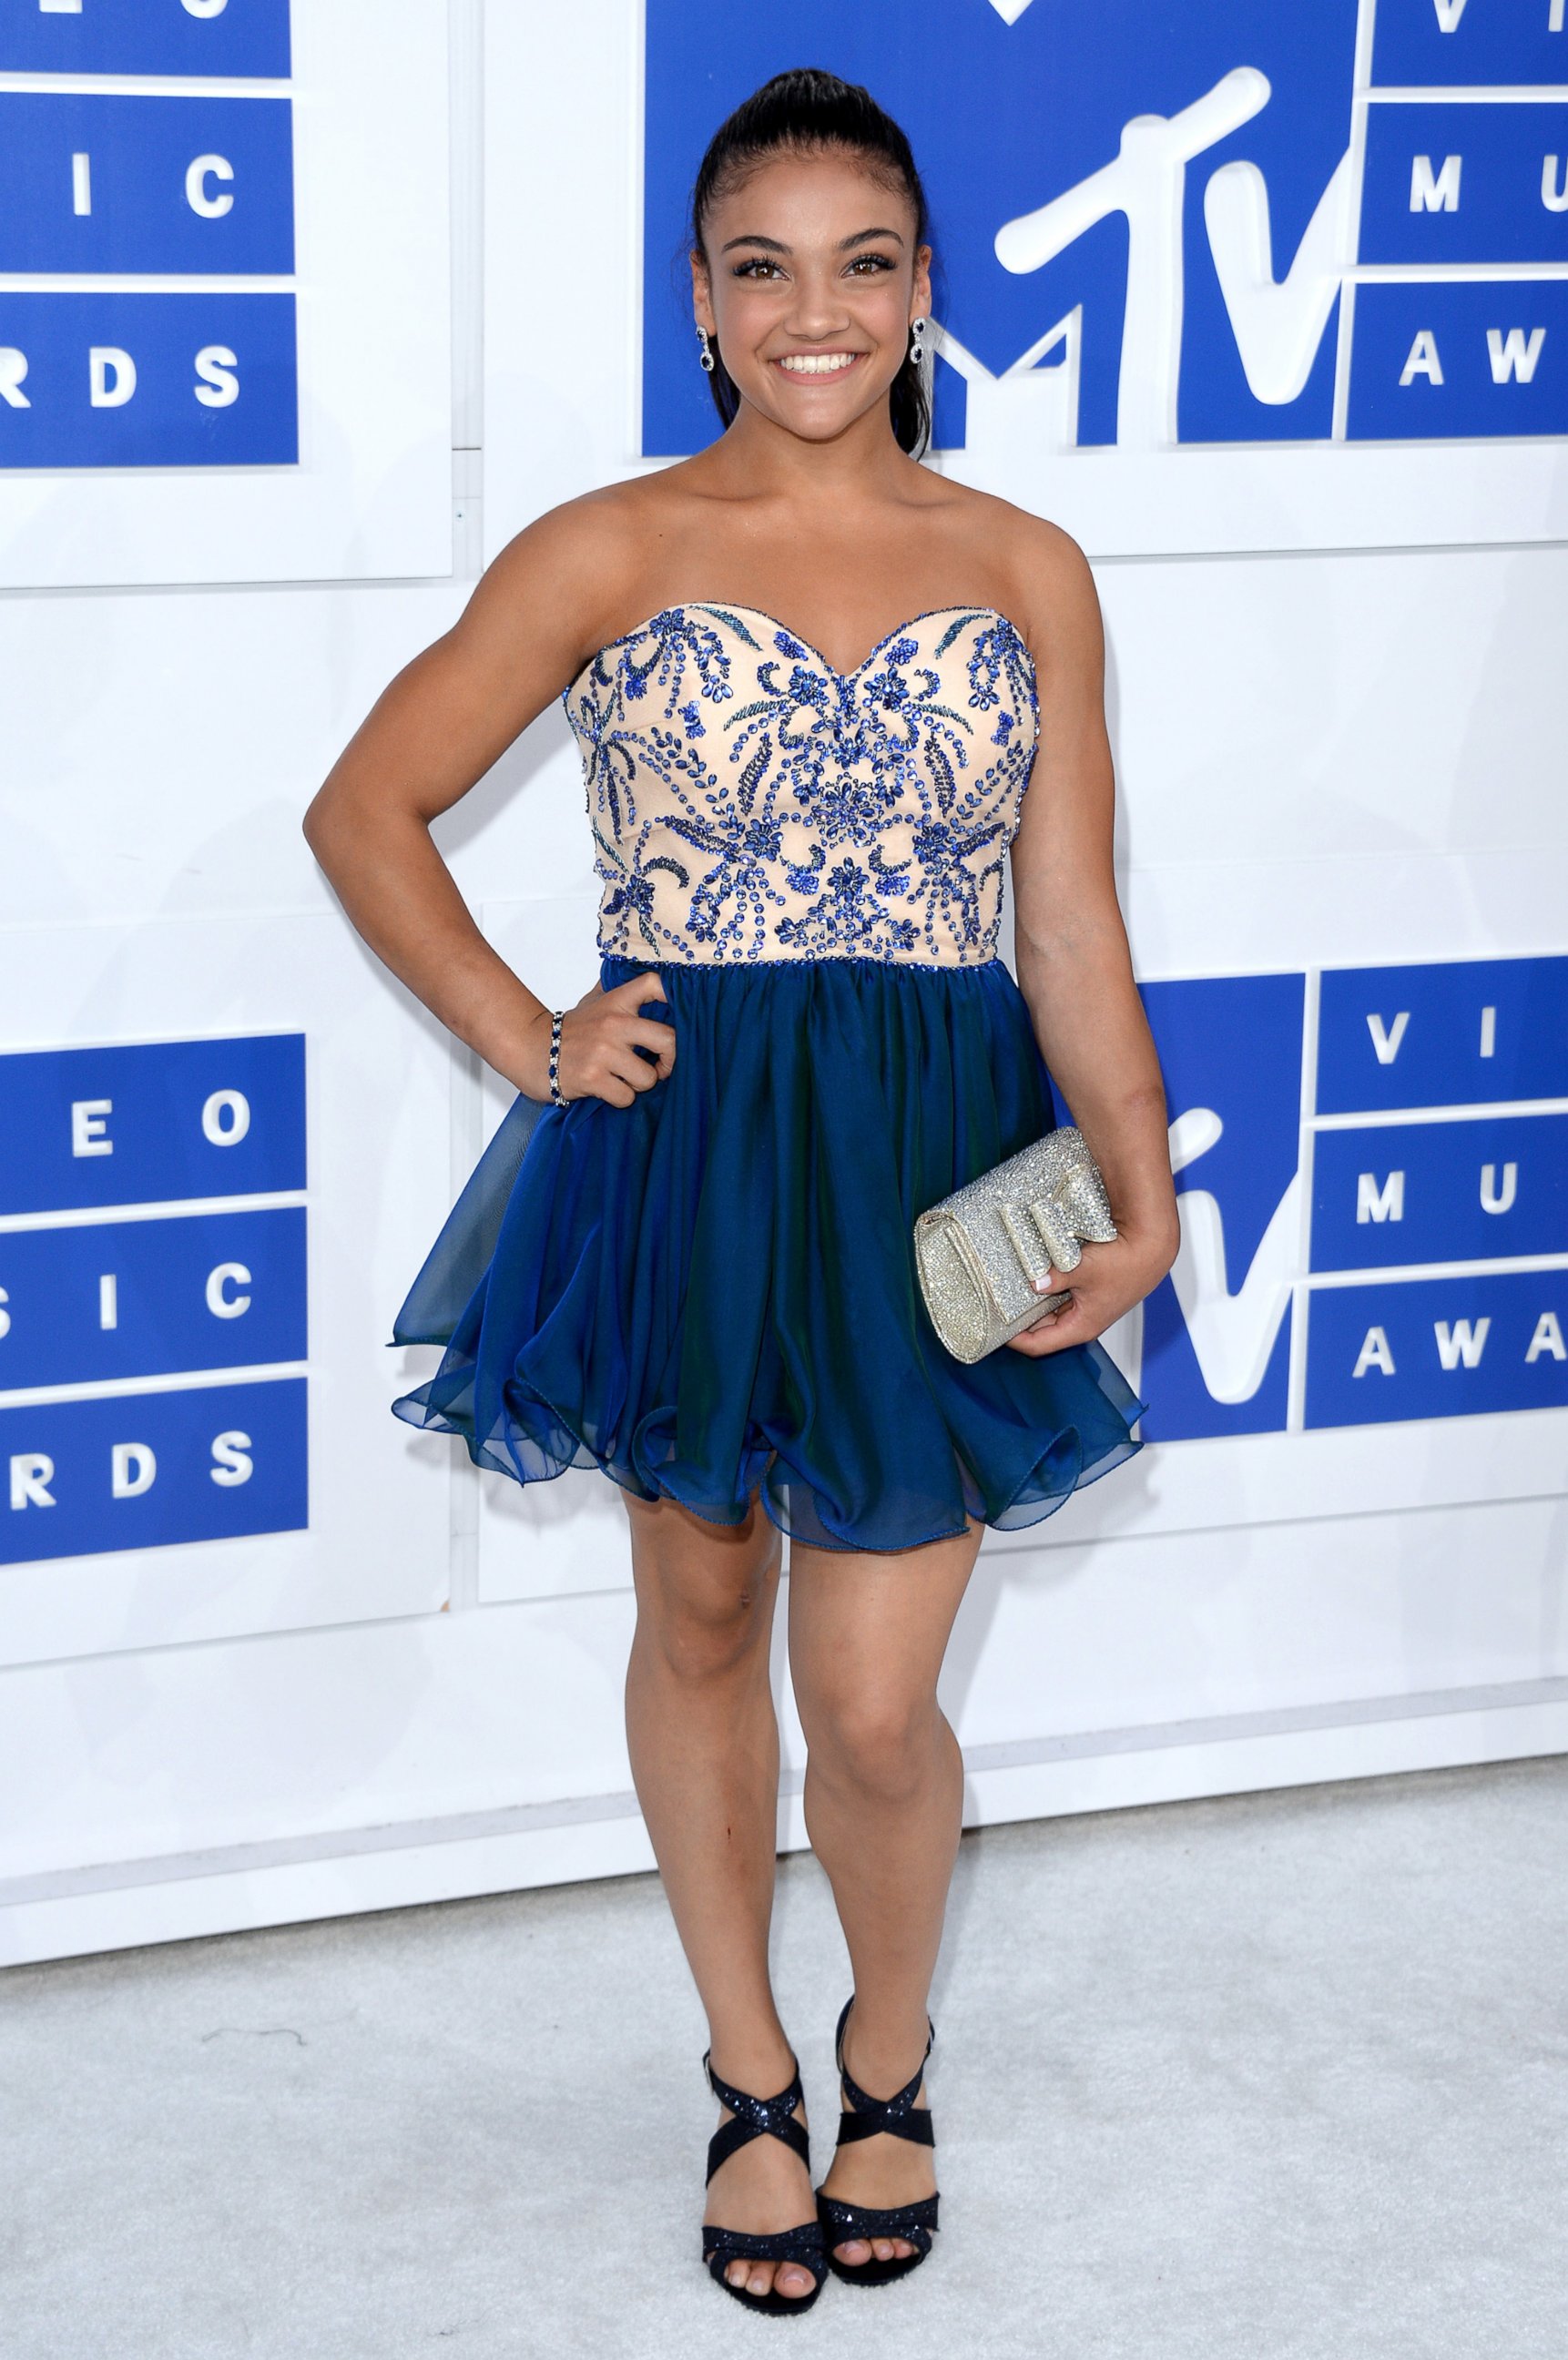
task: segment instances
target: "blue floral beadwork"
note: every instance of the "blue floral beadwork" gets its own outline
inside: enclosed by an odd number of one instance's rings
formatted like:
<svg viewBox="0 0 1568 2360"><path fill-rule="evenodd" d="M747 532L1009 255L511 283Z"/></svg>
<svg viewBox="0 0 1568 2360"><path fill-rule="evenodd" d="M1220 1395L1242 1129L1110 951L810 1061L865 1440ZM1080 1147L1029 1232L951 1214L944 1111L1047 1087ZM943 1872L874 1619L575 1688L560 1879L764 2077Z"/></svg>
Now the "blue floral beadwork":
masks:
<svg viewBox="0 0 1568 2360"><path fill-rule="evenodd" d="M1038 705L1034 661L1016 628L994 608L955 606L914 618L887 635L853 672L839 673L808 645L756 609L703 603L667 608L598 652L562 698L581 748L600 892L600 953L694 964L843 956L951 967L995 957L1004 855L1017 827L1037 741Z"/></svg>

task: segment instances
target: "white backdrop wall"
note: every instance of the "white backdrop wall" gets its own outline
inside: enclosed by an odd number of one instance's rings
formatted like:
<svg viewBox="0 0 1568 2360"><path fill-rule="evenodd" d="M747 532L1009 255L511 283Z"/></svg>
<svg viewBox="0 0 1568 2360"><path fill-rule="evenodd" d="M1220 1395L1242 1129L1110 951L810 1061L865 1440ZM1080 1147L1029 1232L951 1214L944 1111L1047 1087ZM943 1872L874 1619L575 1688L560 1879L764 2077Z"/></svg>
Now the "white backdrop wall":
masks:
<svg viewBox="0 0 1568 2360"><path fill-rule="evenodd" d="M543 508L641 465L644 262L644 23L630 0L586 0L570 13L500 0L421 0L401 16L422 71L362 82L344 62L341 0L294 0L291 73L265 83L296 110L297 297L320 342L300 346L301 459L276 507L277 470L0 470L12 588L0 596L6 859L0 867L0 1053L304 1036L305 1185L131 1203L126 1226L304 1211L309 1332L291 1357L17 1383L0 1363L0 1415L14 1450L27 1417L106 1400L126 1426L225 1386L306 1384L309 1513L291 1528L125 1546L111 1523L79 1554L44 1556L25 1502L0 1569L0 1956L27 1959L649 1865L620 1729L630 1608L625 1518L612 1485L579 1471L524 1494L387 1410L434 1356L387 1347L392 1314L508 1098L356 945L298 834L302 805L388 677L457 614L483 561ZM1182 553L1190 492L1157 476L1195 455L1235 507L1224 455L1119 447L988 459L983 397L971 445L941 457L1071 521L1095 556L1110 646L1122 886L1142 979L1300 976L1310 1011L1324 971L1561 956L1567 855L1562 442L1403 450L1396 500L1373 448L1234 455L1277 488L1306 457L1343 505L1342 458L1400 514L1402 546L1364 505L1326 548L1283 495ZM1171 1434L1029 1534L988 1539L946 1675L976 1821L1552 1750L1568 1745L1568 1413L1548 1393L1528 1406L1313 1425L1309 1259L1298 1252L1271 1281L1286 1327L1277 1419L1233 1406L1204 1433ZM489 938L554 1004L593 981L595 889L580 777L562 718L548 713L439 830L444 849ZM6 1198L0 1261L63 1237L78 1275L109 1231L104 1194L73 1211ZM378 153L397 158L411 258L394 305L373 268L356 290L333 259L382 235ZM326 348L362 354L364 384L403 373L402 410L330 381ZM1561 1284L1568 1223L1504 1268ZM779 1664L790 1754L780 1840L799 1844L799 1743ZM1247 1275L1198 1261L1194 1284L1235 1298ZM1135 1374L1147 1343L1135 1319L1107 1339ZM0 71L0 102L71 78ZM1563 1085L1519 1093L1541 1122L1568 1107ZM1130 518L1152 481L1157 509L1141 544ZM1356 72L1370 71L1371 9L1361 9ZM1162 1358L1142 1359L1157 1425Z"/></svg>

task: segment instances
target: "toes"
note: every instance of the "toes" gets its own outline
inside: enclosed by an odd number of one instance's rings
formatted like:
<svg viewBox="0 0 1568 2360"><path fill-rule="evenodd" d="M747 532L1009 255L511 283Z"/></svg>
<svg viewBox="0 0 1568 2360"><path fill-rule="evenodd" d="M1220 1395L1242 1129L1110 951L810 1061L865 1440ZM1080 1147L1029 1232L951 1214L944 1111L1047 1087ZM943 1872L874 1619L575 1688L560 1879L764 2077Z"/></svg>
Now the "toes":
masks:
<svg viewBox="0 0 1568 2360"><path fill-rule="evenodd" d="M851 2267L861 2267L872 2258L884 2262L911 2256L915 2249L908 2240L899 2238L877 2237L870 2240L856 2239L836 2246L834 2252L839 2260Z"/></svg>
<svg viewBox="0 0 1568 2360"><path fill-rule="evenodd" d="M791 2263L779 2264L737 2257L725 2267L724 2278L729 2286L759 2297L776 2291L786 2298L799 2299L813 2291L815 2280L811 2273L802 2266Z"/></svg>

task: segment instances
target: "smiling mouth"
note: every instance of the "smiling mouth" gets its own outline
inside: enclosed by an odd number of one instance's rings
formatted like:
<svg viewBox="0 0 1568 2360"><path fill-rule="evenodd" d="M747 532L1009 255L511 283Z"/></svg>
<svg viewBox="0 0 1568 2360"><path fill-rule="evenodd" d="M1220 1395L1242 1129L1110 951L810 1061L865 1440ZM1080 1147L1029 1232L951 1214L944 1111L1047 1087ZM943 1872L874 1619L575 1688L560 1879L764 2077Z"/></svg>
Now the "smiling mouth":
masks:
<svg viewBox="0 0 1568 2360"><path fill-rule="evenodd" d="M864 355L853 352L841 351L830 353L784 355L774 359L771 365L793 377L803 377L816 380L841 377Z"/></svg>

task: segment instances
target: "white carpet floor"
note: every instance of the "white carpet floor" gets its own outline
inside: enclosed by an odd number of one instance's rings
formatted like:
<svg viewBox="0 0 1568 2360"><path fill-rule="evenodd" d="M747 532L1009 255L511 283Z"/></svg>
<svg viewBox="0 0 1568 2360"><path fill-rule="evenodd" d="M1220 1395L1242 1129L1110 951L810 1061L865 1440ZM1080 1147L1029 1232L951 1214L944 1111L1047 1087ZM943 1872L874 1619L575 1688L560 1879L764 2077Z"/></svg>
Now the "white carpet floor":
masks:
<svg viewBox="0 0 1568 2360"><path fill-rule="evenodd" d="M829 2286L806 2320L750 2318L708 2282L696 2260L703 2147L715 2117L698 2070L704 2033L656 1882L634 1878L120 1953L0 1974L0 2346L10 2360L394 2360L437 2351L480 2359L702 2360L760 2351L937 2360L1551 2360L1568 2348L1568 1761L1560 1759L1031 1824L965 1839L938 1988L932 2090L944 2224L927 2266L885 2291ZM810 1859L783 1863L775 1950L781 1999L806 2070L819 2178L833 2122L829 2038L848 1974L824 1880Z"/></svg>

